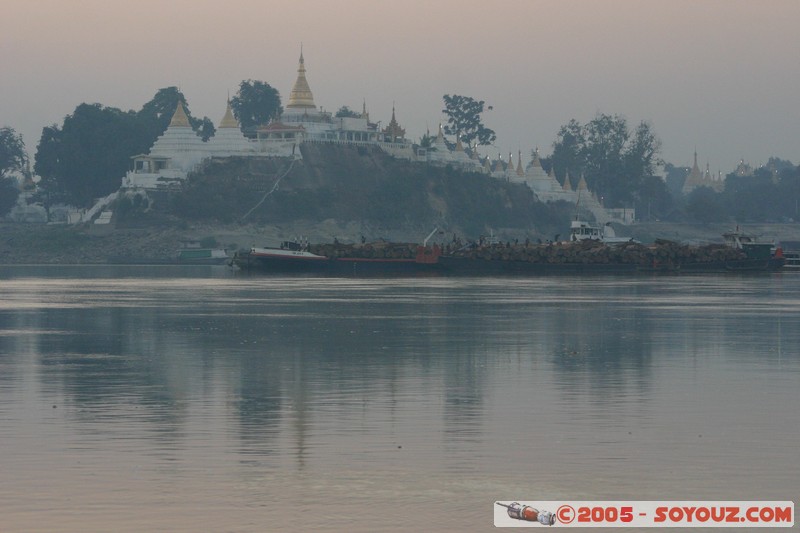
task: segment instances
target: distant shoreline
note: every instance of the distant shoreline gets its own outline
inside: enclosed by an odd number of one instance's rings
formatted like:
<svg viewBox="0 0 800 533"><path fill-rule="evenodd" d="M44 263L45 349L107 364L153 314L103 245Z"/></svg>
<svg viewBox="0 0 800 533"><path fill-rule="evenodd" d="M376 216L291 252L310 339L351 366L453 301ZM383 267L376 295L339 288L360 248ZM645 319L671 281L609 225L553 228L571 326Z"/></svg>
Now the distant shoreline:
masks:
<svg viewBox="0 0 800 533"><path fill-rule="evenodd" d="M116 229L111 227L97 228L90 226L34 225L0 222L0 264L9 265L156 264L177 264L177 252L187 241L216 240L216 247L228 249L231 253L251 246L277 245L282 240L304 236L314 243L333 242L334 238L344 242L357 242L363 233L370 240L382 238L398 242L421 242L425 236L422 231L364 228L354 223L340 224L330 220L317 223L302 222L277 226L258 227L251 226L204 225L180 229L172 227L159 228ZM653 222L618 227L618 235L631 237L648 244L656 239L665 239L692 244L722 243L722 233L734 229L736 225L724 224L703 225ZM740 229L767 241L800 242L800 223L784 224L739 224ZM513 236L497 233L500 240L512 239L522 234L521 230ZM439 239L449 240L452 235L446 231ZM461 236L470 239L478 236Z"/></svg>

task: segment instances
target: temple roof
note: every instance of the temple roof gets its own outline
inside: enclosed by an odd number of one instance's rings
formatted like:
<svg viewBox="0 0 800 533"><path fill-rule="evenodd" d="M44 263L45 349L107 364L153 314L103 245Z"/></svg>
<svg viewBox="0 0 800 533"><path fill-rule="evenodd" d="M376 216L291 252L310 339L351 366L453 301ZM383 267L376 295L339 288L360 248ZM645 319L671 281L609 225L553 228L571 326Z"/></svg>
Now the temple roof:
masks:
<svg viewBox="0 0 800 533"><path fill-rule="evenodd" d="M301 48L297 78L290 94L287 109L306 108L312 108L316 109L312 93L305 76L306 70L304 64L303 52Z"/></svg>
<svg viewBox="0 0 800 533"><path fill-rule="evenodd" d="M189 120L184 108L182 100L179 100L172 118L170 122L168 127L191 127Z"/></svg>
<svg viewBox="0 0 800 533"><path fill-rule="evenodd" d="M239 128L239 124L233 115L230 103L230 100L228 100L225 114L220 123L219 126L220 129L225 128Z"/></svg>
<svg viewBox="0 0 800 533"><path fill-rule="evenodd" d="M395 139L399 139L403 138L405 134L405 130L402 128L400 126L396 120L395 113L395 109L393 105L392 116L389 125L384 129L384 133L390 135Z"/></svg>

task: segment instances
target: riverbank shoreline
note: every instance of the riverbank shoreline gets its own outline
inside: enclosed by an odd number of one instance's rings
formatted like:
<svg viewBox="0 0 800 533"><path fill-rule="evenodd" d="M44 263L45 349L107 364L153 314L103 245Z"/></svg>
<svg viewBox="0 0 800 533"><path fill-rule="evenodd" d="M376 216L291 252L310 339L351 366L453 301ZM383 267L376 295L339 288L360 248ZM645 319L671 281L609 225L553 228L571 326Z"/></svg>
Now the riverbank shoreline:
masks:
<svg viewBox="0 0 800 533"><path fill-rule="evenodd" d="M319 222L301 222L278 226L230 225L204 225L172 227L125 228L86 226L40 225L0 223L0 264L164 264L177 263L178 250L190 243L214 243L214 247L227 249L230 253L253 246L274 246L285 240L303 237L314 243L330 243L336 239L342 242L360 242L362 234L368 240L383 239L398 242L421 242L427 232L415 229L398 230L366 227L352 222L342 224L332 220ZM617 233L634 238L646 244L658 239L666 239L689 244L722 243L722 233L732 230L736 226L722 224L704 225L662 223L658 222L619 227ZM800 224L740 224L739 229L767 242L800 242ZM501 232L497 235L500 240L519 238L520 234L505 234ZM434 239L448 241L453 235L446 231ZM459 236L468 240L477 236Z"/></svg>

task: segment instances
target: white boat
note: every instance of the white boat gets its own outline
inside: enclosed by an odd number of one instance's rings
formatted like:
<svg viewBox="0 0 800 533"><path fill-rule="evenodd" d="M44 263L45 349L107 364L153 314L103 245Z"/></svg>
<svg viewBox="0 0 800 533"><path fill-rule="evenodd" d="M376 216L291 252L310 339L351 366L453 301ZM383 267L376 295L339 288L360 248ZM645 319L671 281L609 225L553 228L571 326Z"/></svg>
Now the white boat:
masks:
<svg viewBox="0 0 800 533"><path fill-rule="evenodd" d="M800 270L800 251L784 251L783 256L785 260L783 268L788 269L795 269Z"/></svg>
<svg viewBox="0 0 800 533"><path fill-rule="evenodd" d="M576 218L571 222L570 233L570 241L595 240L610 244L618 244L634 242L639 242L629 237L617 237L612 227L610 222L603 226L599 226Z"/></svg>

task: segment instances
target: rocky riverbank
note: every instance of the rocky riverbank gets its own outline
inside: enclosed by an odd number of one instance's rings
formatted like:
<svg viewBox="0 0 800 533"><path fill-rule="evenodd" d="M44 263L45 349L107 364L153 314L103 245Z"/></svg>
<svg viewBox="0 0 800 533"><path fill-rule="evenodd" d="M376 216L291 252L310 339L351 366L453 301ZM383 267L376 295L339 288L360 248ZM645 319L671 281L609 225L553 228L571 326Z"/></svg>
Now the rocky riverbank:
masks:
<svg viewBox="0 0 800 533"><path fill-rule="evenodd" d="M258 226L252 225L193 225L179 224L169 227L127 228L87 226L33 225L6 223L0 224L0 264L93 264L116 263L176 263L177 252L186 242L214 242L214 246L232 251L253 246L274 246L285 240L303 236L313 243L329 243L336 239L342 242L360 242L362 234L368 240L383 239L396 242L421 242L427 232L416 229L399 229L368 227L354 222L338 223L332 219L319 222L297 222L285 225ZM721 234L734 228L729 225L701 225L658 223L647 223L617 228L619 235L632 237L644 243L650 243L659 238L693 244L722 243ZM740 229L766 240L800 242L800 224L762 224L758 225L742 225ZM500 232L496 236L501 240L525 239L525 235ZM448 242L453 235L446 232L435 237L439 242ZM458 235L466 240L479 237Z"/></svg>

